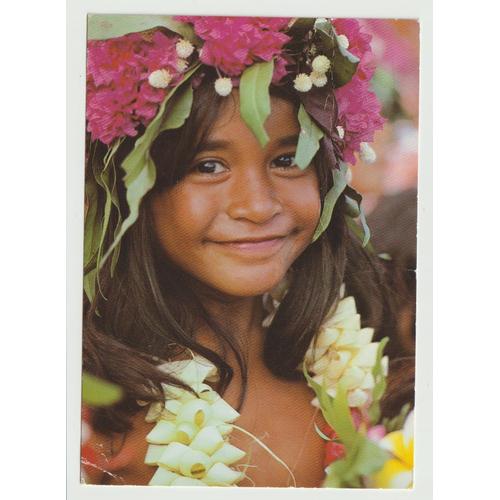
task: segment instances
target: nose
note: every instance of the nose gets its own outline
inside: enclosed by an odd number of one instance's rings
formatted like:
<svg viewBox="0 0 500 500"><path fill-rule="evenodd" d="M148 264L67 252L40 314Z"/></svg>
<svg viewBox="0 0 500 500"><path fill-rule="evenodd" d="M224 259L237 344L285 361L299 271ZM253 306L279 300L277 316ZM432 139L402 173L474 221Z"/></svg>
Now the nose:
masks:
<svg viewBox="0 0 500 500"><path fill-rule="evenodd" d="M232 184L228 197L229 202L227 212L232 219L250 221L256 224L262 224L269 221L282 211L282 206L272 181L266 173L255 167L248 166L242 174L237 176Z"/></svg>

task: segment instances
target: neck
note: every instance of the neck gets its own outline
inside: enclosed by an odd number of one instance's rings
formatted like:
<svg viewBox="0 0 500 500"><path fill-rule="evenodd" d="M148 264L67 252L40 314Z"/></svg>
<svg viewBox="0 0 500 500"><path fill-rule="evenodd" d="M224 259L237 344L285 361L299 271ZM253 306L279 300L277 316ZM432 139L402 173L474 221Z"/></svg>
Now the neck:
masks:
<svg viewBox="0 0 500 500"><path fill-rule="evenodd" d="M261 354L263 338L263 329L261 325L263 317L263 309L261 296L255 297L235 297L224 300L220 300L208 299L204 300L204 305L209 315L225 329L231 333L246 352L249 357L260 356ZM199 342L208 347L215 350L219 347L219 342L217 342L216 335L211 328L201 326L197 335Z"/></svg>

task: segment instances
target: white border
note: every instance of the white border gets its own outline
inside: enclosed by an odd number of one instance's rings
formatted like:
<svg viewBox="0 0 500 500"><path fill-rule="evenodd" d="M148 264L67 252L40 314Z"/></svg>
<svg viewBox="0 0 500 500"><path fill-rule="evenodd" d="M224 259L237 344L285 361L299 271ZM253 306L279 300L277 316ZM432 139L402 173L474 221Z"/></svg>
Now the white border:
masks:
<svg viewBox="0 0 500 500"><path fill-rule="evenodd" d="M405 18L419 18L421 30L420 112L419 142L417 306L417 359L415 449L415 484L413 490L370 490L283 488L202 488L180 487L96 486L80 484L79 444L80 440L80 401L82 289L83 207L83 168L74 168L84 162L85 101L85 49L86 37L85 22L87 13L137 13L253 15L274 16L284 15L283 3L258 0L239 5L233 0L190 1L188 5L170 0L67 0L67 107L68 133L67 174L67 461L67 497L72 500L117 498L124 499L136 499L138 493L145 498L190 499L195 494L202 494L206 500L230 498L252 498L262 494L274 498L304 498L312 494L317 498L388 499L416 498L429 500L432 496L432 241L432 0L351 0L337 3L332 0L315 0L312 5L302 0L286 1L286 16L301 16Z"/></svg>

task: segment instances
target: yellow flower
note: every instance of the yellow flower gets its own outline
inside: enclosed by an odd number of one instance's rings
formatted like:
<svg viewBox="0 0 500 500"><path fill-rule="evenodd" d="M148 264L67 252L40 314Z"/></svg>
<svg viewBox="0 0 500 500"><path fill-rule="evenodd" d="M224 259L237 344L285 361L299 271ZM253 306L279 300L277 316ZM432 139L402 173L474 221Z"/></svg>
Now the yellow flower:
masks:
<svg viewBox="0 0 500 500"><path fill-rule="evenodd" d="M321 385L325 385L327 392L330 396L335 397L338 383L342 383L348 392L348 402L351 407L361 407L370 404L375 381L372 372L376 362L379 343L371 341L375 330L371 328L361 328L360 316L357 312L354 297L347 297L340 300L338 304L334 305L328 314L318 334L313 340L305 356L306 369L314 374L313 380ZM311 403L315 406L319 405L316 397ZM383 366L387 367L387 358L383 357Z"/></svg>
<svg viewBox="0 0 500 500"><path fill-rule="evenodd" d="M413 484L413 462L414 456L413 411L406 418L404 426L402 430L389 433L379 442L380 447L388 451L391 455L381 470L372 476L368 482L370 487L379 488L412 488Z"/></svg>

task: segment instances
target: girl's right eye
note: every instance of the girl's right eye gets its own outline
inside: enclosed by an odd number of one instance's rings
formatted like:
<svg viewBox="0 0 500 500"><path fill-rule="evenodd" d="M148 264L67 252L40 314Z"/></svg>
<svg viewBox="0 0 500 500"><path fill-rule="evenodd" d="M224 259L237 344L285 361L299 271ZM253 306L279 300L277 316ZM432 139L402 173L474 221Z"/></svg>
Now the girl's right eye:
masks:
<svg viewBox="0 0 500 500"><path fill-rule="evenodd" d="M219 174L224 172L228 169L220 162L215 160L209 160L203 161L195 164L192 170L193 173L206 174Z"/></svg>

